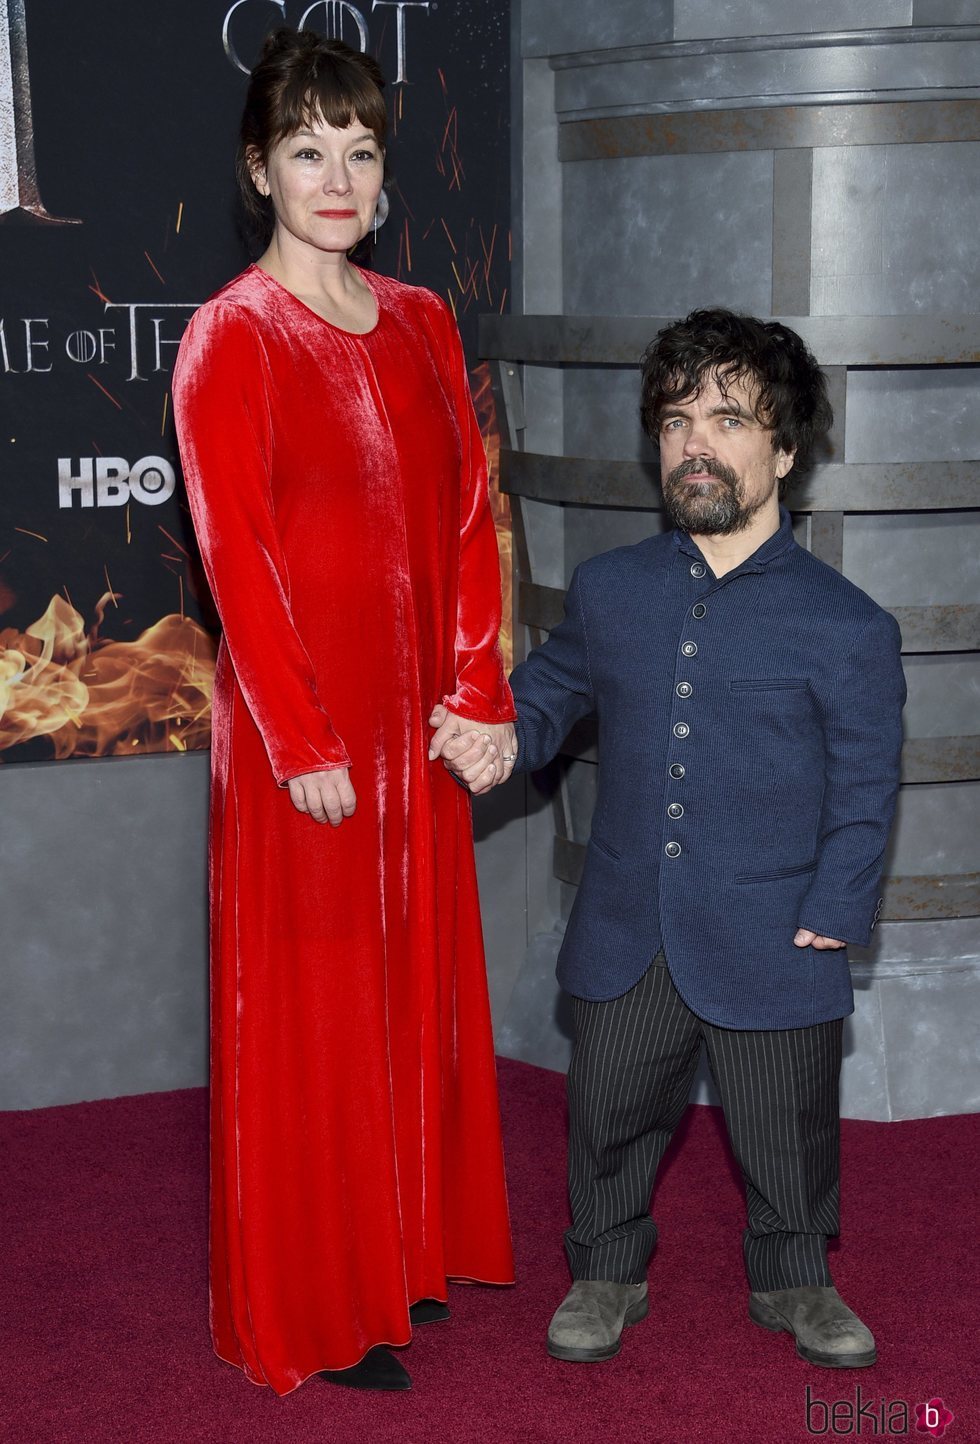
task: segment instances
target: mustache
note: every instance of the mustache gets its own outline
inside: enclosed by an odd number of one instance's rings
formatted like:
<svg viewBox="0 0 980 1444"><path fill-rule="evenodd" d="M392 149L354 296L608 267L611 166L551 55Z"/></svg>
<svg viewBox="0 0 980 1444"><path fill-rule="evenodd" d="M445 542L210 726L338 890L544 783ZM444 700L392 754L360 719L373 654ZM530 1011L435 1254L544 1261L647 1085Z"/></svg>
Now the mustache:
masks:
<svg viewBox="0 0 980 1444"><path fill-rule="evenodd" d="M689 476L706 475L712 477L733 488L737 485L738 477L734 469L712 458L700 458L682 462L669 473L664 484L667 488L675 487Z"/></svg>

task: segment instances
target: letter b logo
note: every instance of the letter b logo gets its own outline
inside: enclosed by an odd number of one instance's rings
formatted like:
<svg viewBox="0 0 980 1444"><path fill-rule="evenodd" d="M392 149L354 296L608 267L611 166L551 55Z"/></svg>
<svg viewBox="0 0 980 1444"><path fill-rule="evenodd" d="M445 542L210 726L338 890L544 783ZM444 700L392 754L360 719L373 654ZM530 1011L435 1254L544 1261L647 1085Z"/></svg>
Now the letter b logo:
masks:
<svg viewBox="0 0 980 1444"><path fill-rule="evenodd" d="M822 1435L827 1434L829 1427L830 1410L827 1402L813 1395L809 1384L806 1384L806 1424L807 1432L812 1435Z"/></svg>

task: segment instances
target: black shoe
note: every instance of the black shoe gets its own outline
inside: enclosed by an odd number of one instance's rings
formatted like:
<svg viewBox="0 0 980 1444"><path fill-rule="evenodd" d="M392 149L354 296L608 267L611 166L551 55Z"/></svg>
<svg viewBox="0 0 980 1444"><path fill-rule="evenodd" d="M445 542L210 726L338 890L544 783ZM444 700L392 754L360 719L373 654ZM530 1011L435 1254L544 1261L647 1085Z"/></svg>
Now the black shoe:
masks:
<svg viewBox="0 0 980 1444"><path fill-rule="evenodd" d="M318 1377L327 1382L351 1388L366 1390L404 1391L412 1388L410 1375L398 1359L383 1346L376 1346L371 1348L357 1364L347 1369L319 1371Z"/></svg>
<svg viewBox="0 0 980 1444"><path fill-rule="evenodd" d="M437 1322L448 1321L451 1317L450 1310L446 1304L436 1299L422 1299L411 1305L409 1310L410 1322L414 1326Z"/></svg>

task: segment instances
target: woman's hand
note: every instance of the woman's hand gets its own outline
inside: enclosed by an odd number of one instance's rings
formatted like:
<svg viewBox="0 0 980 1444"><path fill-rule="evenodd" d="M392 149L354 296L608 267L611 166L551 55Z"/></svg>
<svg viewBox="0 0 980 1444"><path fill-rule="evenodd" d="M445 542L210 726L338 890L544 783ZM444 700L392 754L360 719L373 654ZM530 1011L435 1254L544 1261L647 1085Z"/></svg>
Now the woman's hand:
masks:
<svg viewBox="0 0 980 1444"><path fill-rule="evenodd" d="M329 822L333 827L338 827L345 818L354 814L356 807L356 798L347 767L306 773L288 780L288 787L291 800L297 811L308 814L317 823Z"/></svg>
<svg viewBox="0 0 980 1444"><path fill-rule="evenodd" d="M517 752L516 732L512 723L476 723L453 714L441 704L437 704L428 721L436 729L430 741L429 760L441 757L447 767L477 796L510 777L516 760Z"/></svg>

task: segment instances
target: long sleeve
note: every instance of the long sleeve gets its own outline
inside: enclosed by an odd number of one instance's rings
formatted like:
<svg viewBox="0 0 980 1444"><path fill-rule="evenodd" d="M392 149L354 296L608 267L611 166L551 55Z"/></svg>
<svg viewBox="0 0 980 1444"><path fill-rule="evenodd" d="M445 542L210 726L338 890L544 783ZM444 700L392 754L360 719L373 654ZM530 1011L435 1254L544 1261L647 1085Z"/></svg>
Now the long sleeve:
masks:
<svg viewBox="0 0 980 1444"><path fill-rule="evenodd" d="M486 454L473 406L461 343L449 309L442 304L446 329L446 354L453 402L459 426L461 453L459 568L455 649L456 691L442 698L444 704L453 712L470 720L497 723L515 719L512 695L505 676L499 642L501 619L500 567L494 522L489 500Z"/></svg>
<svg viewBox="0 0 980 1444"><path fill-rule="evenodd" d="M533 771L543 767L555 756L574 723L594 710L595 703L589 662L587 633L582 601L580 572L576 569L566 595L564 617L543 645L535 649L511 674L511 684L518 714L518 771Z"/></svg>
<svg viewBox="0 0 980 1444"><path fill-rule="evenodd" d="M800 910L799 925L818 934L867 946L874 921L884 853L894 813L900 777L902 737L901 711L907 694L900 659L901 635L891 615L879 610L858 638L837 672L832 693L822 699L826 753L825 787L821 813L817 868Z"/></svg>
<svg viewBox="0 0 980 1444"><path fill-rule="evenodd" d="M196 313L183 338L173 379L174 409L187 493L199 546L238 683L263 741L278 785L306 772L349 766L349 758L318 696L314 668L294 624L289 602L289 582L280 544L269 480L273 440L265 391L263 351L245 313L231 305L209 304Z"/></svg>

